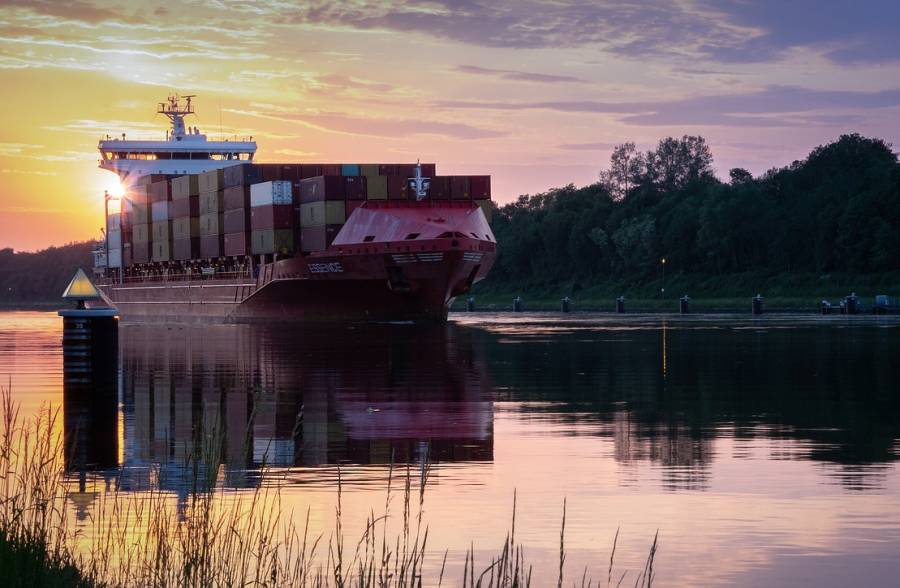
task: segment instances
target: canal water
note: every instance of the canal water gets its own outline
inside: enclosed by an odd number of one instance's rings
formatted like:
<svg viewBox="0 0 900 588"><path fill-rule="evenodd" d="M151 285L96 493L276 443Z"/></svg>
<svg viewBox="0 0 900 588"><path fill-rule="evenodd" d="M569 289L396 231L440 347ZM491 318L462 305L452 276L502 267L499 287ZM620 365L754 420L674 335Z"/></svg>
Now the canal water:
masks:
<svg viewBox="0 0 900 588"><path fill-rule="evenodd" d="M517 506L516 535L534 569L535 585L556 584L563 505L565 499L566 583L580 582L583 571L605 581L616 531L615 576L629 570L623 585L632 585L657 532L656 586L894 585L900 575L900 323L897 317L739 316L667 316L458 314L446 325L424 328L405 325L347 328L303 328L247 326L122 325L112 405L82 407L63 395L61 319L50 313L0 312L0 380L28 416L45 407L66 407L65 426L78 429L69 465L75 478L89 474L126 492L163 491L183 502L191 491L189 456L211 428L221 429L224 472L215 483L232 493L249 492L259 484L281 487L282 509L309 516L312 533L331 534L340 475L344 533L358 538L371 511L383 511L388 475L430 462L424 509L429 533L428 563L435 577L447 552L447 578L459 578L470 546L483 567L499 550L508 531L515 493ZM88 509L92 494L78 504Z"/></svg>

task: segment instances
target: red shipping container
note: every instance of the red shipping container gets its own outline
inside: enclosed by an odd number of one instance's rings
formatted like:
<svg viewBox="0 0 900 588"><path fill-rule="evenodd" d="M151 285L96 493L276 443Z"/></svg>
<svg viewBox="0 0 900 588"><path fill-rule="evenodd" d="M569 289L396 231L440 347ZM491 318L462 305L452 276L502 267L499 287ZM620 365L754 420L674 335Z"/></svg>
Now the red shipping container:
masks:
<svg viewBox="0 0 900 588"><path fill-rule="evenodd" d="M349 201L349 199L346 203L345 215L348 220L353 211L360 207L363 203L363 201Z"/></svg>
<svg viewBox="0 0 900 588"><path fill-rule="evenodd" d="M344 176L345 190L345 197L349 200L366 200L366 176Z"/></svg>
<svg viewBox="0 0 900 588"><path fill-rule="evenodd" d="M224 209L227 211L249 208L250 204L250 186L235 186L224 189L223 197Z"/></svg>
<svg viewBox="0 0 900 588"><path fill-rule="evenodd" d="M322 200L345 200L345 178L339 175L333 176L322 176L301 180L300 185L300 203L323 201Z"/></svg>
<svg viewBox="0 0 900 588"><path fill-rule="evenodd" d="M199 217L199 196L189 196L191 197L175 200L174 199L170 205L170 215L172 219L191 217Z"/></svg>
<svg viewBox="0 0 900 588"><path fill-rule="evenodd" d="M225 210L223 224L225 233L236 233L250 231L250 208L241 208L243 209L229 210Z"/></svg>
<svg viewBox="0 0 900 588"><path fill-rule="evenodd" d="M171 200L171 185L169 181L165 180L150 184L149 192L151 201L154 202L162 202Z"/></svg>
<svg viewBox="0 0 900 588"><path fill-rule="evenodd" d="M140 264L149 263L151 258L151 244L149 241L142 243L132 243L132 261L136 264Z"/></svg>
<svg viewBox="0 0 900 588"><path fill-rule="evenodd" d="M330 246L337 234L343 225L323 225L316 227L305 227L300 231L301 241L301 248L302 252L320 251L325 249Z"/></svg>
<svg viewBox="0 0 900 588"><path fill-rule="evenodd" d="M290 204L285 205L272 205L255 207L251 209L250 225L252 230L275 229L292 229L294 226L294 206Z"/></svg>
<svg viewBox="0 0 900 588"><path fill-rule="evenodd" d="M421 172L423 177L434 177L436 174L436 164L432 163L422 163L421 166L422 170Z"/></svg>
<svg viewBox="0 0 900 588"><path fill-rule="evenodd" d="M319 176L323 175L322 170L322 166L318 164L300 164L300 170L298 179L305 179Z"/></svg>
<svg viewBox="0 0 900 588"><path fill-rule="evenodd" d="M322 176L340 176L341 172L342 164L322 164Z"/></svg>
<svg viewBox="0 0 900 588"><path fill-rule="evenodd" d="M238 233L224 234L224 250L226 256L245 256L250 254L250 236L249 232L242 232Z"/></svg>
<svg viewBox="0 0 900 588"><path fill-rule="evenodd" d="M173 241L173 259L181 261L197 258L200 251L200 238L186 238L184 239L177 239Z"/></svg>
<svg viewBox="0 0 900 588"><path fill-rule="evenodd" d="M466 200L470 199L469 178L468 176L449 176L450 182L450 195L452 200Z"/></svg>
<svg viewBox="0 0 900 588"><path fill-rule="evenodd" d="M409 196L408 183L407 179L397 175L392 175L387 177L388 187L388 199L393 200L406 200Z"/></svg>
<svg viewBox="0 0 900 588"><path fill-rule="evenodd" d="M431 179L429 194L430 198L436 200L445 200L450 198L451 193L450 180L450 176L436 176Z"/></svg>
<svg viewBox="0 0 900 588"><path fill-rule="evenodd" d="M200 237L200 256L203 258L219 257L223 255L223 235L211 235L209 236Z"/></svg>
<svg viewBox="0 0 900 588"><path fill-rule="evenodd" d="M416 172L416 164L397 164L395 167L395 175L397 175L405 178L414 177Z"/></svg>
<svg viewBox="0 0 900 588"><path fill-rule="evenodd" d="M282 180L282 164L255 164L259 171L259 180L252 183L258 183L272 181L278 181Z"/></svg>
<svg viewBox="0 0 900 588"><path fill-rule="evenodd" d="M469 176L470 188L470 192L472 199L481 200L487 200L491 198L491 189L490 176Z"/></svg>
<svg viewBox="0 0 900 588"><path fill-rule="evenodd" d="M395 175L395 164L379 164L379 175L388 176Z"/></svg>
<svg viewBox="0 0 900 588"><path fill-rule="evenodd" d="M301 180L301 164L280 164L280 180L294 182Z"/></svg>

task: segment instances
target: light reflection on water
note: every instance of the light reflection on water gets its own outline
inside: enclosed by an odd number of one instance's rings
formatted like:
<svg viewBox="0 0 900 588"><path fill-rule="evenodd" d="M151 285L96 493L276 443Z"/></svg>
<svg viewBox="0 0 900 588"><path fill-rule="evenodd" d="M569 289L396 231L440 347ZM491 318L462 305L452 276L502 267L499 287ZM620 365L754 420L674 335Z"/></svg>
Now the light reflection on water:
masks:
<svg viewBox="0 0 900 588"><path fill-rule="evenodd" d="M360 527L371 509L383 505L389 463L419 463L427 454L436 465L425 503L436 567L448 547L450 572L459 568L470 541L486 554L496 552L507 530L513 491L518 491L518 533L543 580L553 580L563 496L568 500L567 539L570 574L578 576L586 563L601 576L617 526L622 529L616 558L623 568L639 568L656 528L662 541L657 563L661 585L789 585L802 581L823 585L891 583L900 569L900 483L898 479L900 321L892 317L745 316L629 316L544 314L459 314L446 326L424 329L401 324L374 328L294 330L244 326L190 328L168 325L123 325L114 418L98 417L81 443L96 442L81 463L92 463L102 483L137 492L152 487L186 497L191 472L183 462L219 426L226 432L221 451L227 468L218 483L238 493L261 483L282 487L284 502L297 513L311 509L314 527L328 534L339 468L344 490L345 525ZM62 404L61 323L53 314L0 313L0 376L12 374L13 392L27 414L45 403ZM260 480L259 467L264 459L272 467Z"/></svg>

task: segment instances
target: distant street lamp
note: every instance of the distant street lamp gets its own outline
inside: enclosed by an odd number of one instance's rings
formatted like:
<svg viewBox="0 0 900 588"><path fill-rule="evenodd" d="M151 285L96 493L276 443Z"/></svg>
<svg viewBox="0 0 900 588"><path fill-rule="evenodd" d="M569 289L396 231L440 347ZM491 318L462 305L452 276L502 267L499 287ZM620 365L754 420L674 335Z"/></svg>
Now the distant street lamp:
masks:
<svg viewBox="0 0 900 588"><path fill-rule="evenodd" d="M665 292L665 271L667 260L664 256L661 259L662 274L662 278L661 297L664 296Z"/></svg>

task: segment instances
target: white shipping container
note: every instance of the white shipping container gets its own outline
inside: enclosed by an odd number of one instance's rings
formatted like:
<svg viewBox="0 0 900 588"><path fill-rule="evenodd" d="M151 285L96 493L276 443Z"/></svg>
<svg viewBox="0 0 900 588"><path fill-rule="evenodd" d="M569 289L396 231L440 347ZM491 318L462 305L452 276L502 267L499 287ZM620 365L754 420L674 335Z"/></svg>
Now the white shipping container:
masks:
<svg viewBox="0 0 900 588"><path fill-rule="evenodd" d="M120 229L112 229L107 232L107 244L110 249L117 249L121 248L122 244L122 235Z"/></svg>
<svg viewBox="0 0 900 588"><path fill-rule="evenodd" d="M110 245L108 253L108 267L113 268L122 268L122 248L114 248Z"/></svg>
<svg viewBox="0 0 900 588"><path fill-rule="evenodd" d="M270 181L251 185L251 207L274 205L292 204L292 199L291 182L287 181Z"/></svg>
<svg viewBox="0 0 900 588"><path fill-rule="evenodd" d="M169 220L169 201L153 202L151 214L153 222L157 222Z"/></svg>
<svg viewBox="0 0 900 588"><path fill-rule="evenodd" d="M121 213L110 213L107 217L107 231L119 230L121 227Z"/></svg>

